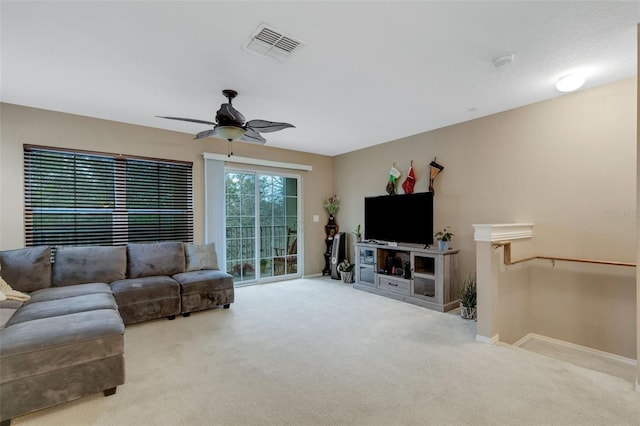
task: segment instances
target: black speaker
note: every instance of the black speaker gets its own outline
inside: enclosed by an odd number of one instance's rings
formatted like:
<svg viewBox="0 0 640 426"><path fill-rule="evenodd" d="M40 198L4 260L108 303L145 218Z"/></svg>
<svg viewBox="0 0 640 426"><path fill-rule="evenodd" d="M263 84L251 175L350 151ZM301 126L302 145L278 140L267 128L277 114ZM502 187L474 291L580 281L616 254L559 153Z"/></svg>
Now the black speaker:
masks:
<svg viewBox="0 0 640 426"><path fill-rule="evenodd" d="M331 258L331 278L336 279L341 279L340 274L338 270L338 264L343 261L346 257L346 234L342 232L334 234Z"/></svg>

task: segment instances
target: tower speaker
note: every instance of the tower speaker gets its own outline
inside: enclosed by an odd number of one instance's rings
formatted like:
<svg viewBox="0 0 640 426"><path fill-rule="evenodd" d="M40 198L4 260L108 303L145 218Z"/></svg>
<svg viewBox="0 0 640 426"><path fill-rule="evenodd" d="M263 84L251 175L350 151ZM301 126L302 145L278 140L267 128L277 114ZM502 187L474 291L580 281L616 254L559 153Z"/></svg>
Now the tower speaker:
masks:
<svg viewBox="0 0 640 426"><path fill-rule="evenodd" d="M340 274L338 270L338 264L344 260L346 256L345 245L346 247L346 234L343 232L339 232L334 235L334 239L332 247L331 262L331 278L336 279L341 279Z"/></svg>

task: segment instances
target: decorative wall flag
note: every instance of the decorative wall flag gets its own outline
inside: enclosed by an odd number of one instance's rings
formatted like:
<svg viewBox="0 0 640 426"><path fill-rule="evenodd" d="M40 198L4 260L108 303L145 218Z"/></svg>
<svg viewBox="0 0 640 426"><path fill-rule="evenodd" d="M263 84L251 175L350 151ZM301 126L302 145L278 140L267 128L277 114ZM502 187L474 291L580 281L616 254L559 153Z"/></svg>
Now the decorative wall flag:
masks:
<svg viewBox="0 0 640 426"><path fill-rule="evenodd" d="M407 177L403 183L402 186L403 189L406 194L411 194L414 192L415 178L415 177L413 169L413 161L411 161L411 162Z"/></svg>
<svg viewBox="0 0 640 426"><path fill-rule="evenodd" d="M397 169L395 168L395 164L394 164L391 169L389 173L390 173L389 180L386 186L386 190L389 195L395 195L396 193L396 189L397 181L400 177L401 176L401 172Z"/></svg>

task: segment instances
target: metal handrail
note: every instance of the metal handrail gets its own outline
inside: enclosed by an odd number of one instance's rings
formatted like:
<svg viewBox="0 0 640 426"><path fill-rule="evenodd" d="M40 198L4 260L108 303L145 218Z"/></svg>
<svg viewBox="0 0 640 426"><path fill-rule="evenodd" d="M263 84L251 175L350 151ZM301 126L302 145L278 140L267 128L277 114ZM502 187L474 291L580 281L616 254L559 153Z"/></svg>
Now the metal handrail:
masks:
<svg viewBox="0 0 640 426"><path fill-rule="evenodd" d="M618 266L631 267L637 267L636 263L599 260L577 258L542 256L533 256L526 258L515 260L511 260L511 242L497 242L492 244L496 247L503 247L504 255L504 264L508 266L517 264L537 259L550 260L553 262L558 261L576 262L583 263Z"/></svg>

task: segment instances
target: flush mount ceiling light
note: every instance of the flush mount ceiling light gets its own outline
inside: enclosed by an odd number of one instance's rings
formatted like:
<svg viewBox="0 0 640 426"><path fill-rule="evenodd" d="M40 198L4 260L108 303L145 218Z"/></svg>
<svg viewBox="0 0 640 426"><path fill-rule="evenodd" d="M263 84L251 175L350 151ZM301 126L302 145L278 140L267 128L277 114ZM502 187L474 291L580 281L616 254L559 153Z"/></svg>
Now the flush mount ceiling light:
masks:
<svg viewBox="0 0 640 426"><path fill-rule="evenodd" d="M576 90L580 88L585 82L585 76L580 73L575 73L563 76L558 79L556 83L556 89L561 92L571 92Z"/></svg>

